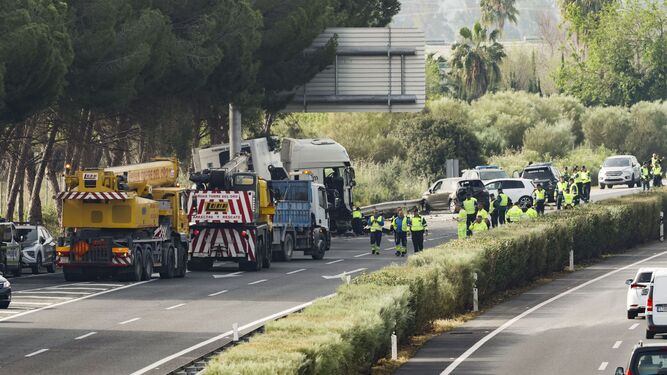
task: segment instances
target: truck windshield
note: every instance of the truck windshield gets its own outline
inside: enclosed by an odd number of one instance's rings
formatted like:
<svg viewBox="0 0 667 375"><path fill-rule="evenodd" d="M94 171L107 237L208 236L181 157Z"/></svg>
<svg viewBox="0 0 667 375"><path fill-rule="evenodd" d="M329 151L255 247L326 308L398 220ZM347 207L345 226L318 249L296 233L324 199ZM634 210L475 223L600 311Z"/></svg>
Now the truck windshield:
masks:
<svg viewBox="0 0 667 375"><path fill-rule="evenodd" d="M280 201L302 201L309 202L308 193L309 185L307 184L291 183L273 183L272 187L274 198Z"/></svg>

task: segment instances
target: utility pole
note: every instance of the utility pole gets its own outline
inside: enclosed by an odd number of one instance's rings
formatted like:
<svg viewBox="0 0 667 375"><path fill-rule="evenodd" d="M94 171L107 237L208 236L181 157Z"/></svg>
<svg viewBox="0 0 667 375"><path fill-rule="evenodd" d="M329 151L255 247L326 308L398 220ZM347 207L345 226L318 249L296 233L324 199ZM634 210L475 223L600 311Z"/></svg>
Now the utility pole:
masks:
<svg viewBox="0 0 667 375"><path fill-rule="evenodd" d="M235 104L231 103L229 105L229 146L230 160L235 156L241 152L241 132L242 128L241 121L241 113L238 107Z"/></svg>

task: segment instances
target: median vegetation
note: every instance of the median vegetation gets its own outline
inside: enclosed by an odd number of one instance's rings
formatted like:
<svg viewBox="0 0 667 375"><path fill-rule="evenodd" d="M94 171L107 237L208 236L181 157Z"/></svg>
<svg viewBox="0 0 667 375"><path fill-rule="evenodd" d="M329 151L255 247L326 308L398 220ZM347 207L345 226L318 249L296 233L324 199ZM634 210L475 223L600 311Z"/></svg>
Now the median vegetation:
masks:
<svg viewBox="0 0 667 375"><path fill-rule="evenodd" d="M570 250L574 250L576 262L592 259L608 253L616 253L658 238L660 212L667 210L667 190L589 204L570 211L564 211L528 222L513 224L464 240L452 241L409 258L407 264L390 266L356 278L351 285L342 285L334 297L317 302L303 311L267 325L264 333L223 353L211 362L206 370L206 375L239 374L346 374L367 373L378 359L388 355L391 333L395 332L400 341L424 331L437 319L447 319L471 309L474 274L478 275L477 285L482 303L491 299L494 294L524 285L540 277L562 270L568 261Z"/></svg>

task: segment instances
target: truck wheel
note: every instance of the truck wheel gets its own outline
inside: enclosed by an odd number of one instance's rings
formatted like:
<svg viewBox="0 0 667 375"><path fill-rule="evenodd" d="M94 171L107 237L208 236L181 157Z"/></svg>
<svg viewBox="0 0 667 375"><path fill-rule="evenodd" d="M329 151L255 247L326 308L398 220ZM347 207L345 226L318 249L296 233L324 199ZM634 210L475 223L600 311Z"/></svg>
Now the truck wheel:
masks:
<svg viewBox="0 0 667 375"><path fill-rule="evenodd" d="M325 240L320 237L317 241L316 248L314 251L311 255L313 260L320 260L324 258L325 252L325 243L324 245Z"/></svg>
<svg viewBox="0 0 667 375"><path fill-rule="evenodd" d="M599 184L600 188L600 189L604 190L606 186L604 185L606 184L601 183Z"/></svg>
<svg viewBox="0 0 667 375"><path fill-rule="evenodd" d="M8 308L10 304L10 302L3 302L1 303L0 304L0 309L8 309Z"/></svg>
<svg viewBox="0 0 667 375"><path fill-rule="evenodd" d="M40 269L42 266L42 259L41 254L38 253L37 256L35 264L31 266L32 273L35 274L39 274L40 270Z"/></svg>
<svg viewBox="0 0 667 375"><path fill-rule="evenodd" d="M137 246L134 251L133 258L132 272L129 273L124 279L127 281L137 282L141 280L143 273L143 255L141 250L139 246Z"/></svg>
<svg viewBox="0 0 667 375"><path fill-rule="evenodd" d="M255 255L255 261L247 261L247 260L239 262L239 270L244 271L256 272L261 271L263 262L263 251L256 250Z"/></svg>
<svg viewBox="0 0 667 375"><path fill-rule="evenodd" d="M165 279L173 279L176 272L174 265L174 259L175 250L173 246L169 246L168 248L163 251L162 265L160 269L160 278Z"/></svg>
<svg viewBox="0 0 667 375"><path fill-rule="evenodd" d="M271 251L269 247L265 245L263 238L258 244L258 248L263 252L262 263L262 267L268 269L270 268L271 264Z"/></svg>
<svg viewBox="0 0 667 375"><path fill-rule="evenodd" d="M78 272L73 272L72 268L63 268L63 271L64 279L69 282L77 281L81 281L83 276L82 273ZM81 271L80 268L79 271Z"/></svg>
<svg viewBox="0 0 667 375"><path fill-rule="evenodd" d="M12 275L15 277L20 277L22 274L22 266L21 259L19 259L18 265L16 269L14 271L13 269Z"/></svg>
<svg viewBox="0 0 667 375"><path fill-rule="evenodd" d="M149 246L145 246L143 253L144 257L143 264L143 269L141 279L143 281L150 280L152 277L153 271L152 248Z"/></svg>
<svg viewBox="0 0 667 375"><path fill-rule="evenodd" d="M175 276L177 278L184 278L187 272L188 256L187 247L185 247L179 242L175 249L178 255L178 263L176 267Z"/></svg>
<svg viewBox="0 0 667 375"><path fill-rule="evenodd" d="M291 234L288 234L285 239L285 240L282 245L282 260L286 262L292 261L291 260L293 255L294 247L294 242L293 238Z"/></svg>
<svg viewBox="0 0 667 375"><path fill-rule="evenodd" d="M54 256L53 259L46 267L47 272L50 273L55 273L56 269L55 258Z"/></svg>
<svg viewBox="0 0 667 375"><path fill-rule="evenodd" d="M187 264L188 269L191 271L211 271L212 267L213 267L214 259L210 258L192 258Z"/></svg>

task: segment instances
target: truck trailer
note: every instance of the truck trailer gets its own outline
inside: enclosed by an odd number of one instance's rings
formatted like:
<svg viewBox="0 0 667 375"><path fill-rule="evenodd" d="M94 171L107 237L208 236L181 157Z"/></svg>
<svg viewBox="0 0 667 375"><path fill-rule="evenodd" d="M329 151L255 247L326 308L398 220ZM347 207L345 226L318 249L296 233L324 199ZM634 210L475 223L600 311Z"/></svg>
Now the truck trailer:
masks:
<svg viewBox="0 0 667 375"><path fill-rule="evenodd" d="M187 217L182 204L185 190L178 186L179 164L176 159L156 158L153 162L101 169L86 169L72 173L66 166L65 185L67 189L56 196L63 201L61 222L66 235L59 240L56 255L56 263L63 268L64 278L69 281L92 279L107 275L116 276L123 280L136 281L150 279L154 271L159 272L161 278L184 277L186 272L188 234Z"/></svg>

